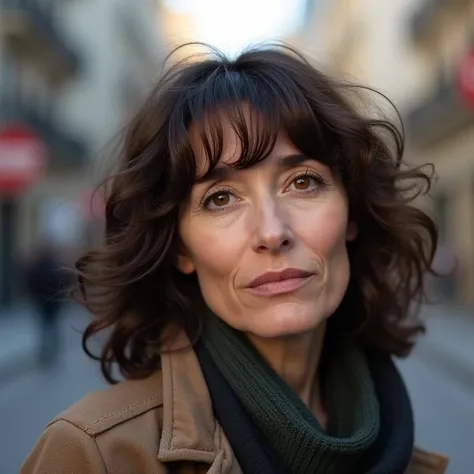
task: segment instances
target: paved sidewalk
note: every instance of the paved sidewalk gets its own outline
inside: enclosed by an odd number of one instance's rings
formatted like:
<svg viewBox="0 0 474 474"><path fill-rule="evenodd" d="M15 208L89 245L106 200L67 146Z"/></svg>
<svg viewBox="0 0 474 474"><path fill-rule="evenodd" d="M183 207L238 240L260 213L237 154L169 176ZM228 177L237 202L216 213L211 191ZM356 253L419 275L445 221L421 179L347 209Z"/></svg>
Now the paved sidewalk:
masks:
<svg viewBox="0 0 474 474"><path fill-rule="evenodd" d="M426 323L427 329L426 335L421 338L414 351L414 356L418 356L425 362L444 372L448 376L474 392L474 313L455 307L445 305L425 306L421 314Z"/></svg>
<svg viewBox="0 0 474 474"><path fill-rule="evenodd" d="M39 319L35 310L32 306L27 303L21 303L16 305L5 314L4 310L0 315L0 388L5 381L11 377L22 373L29 370L34 370L37 366L39 347ZM60 319L61 330L63 334L72 325L78 329L83 327L84 311L78 306L71 303L64 306L61 312Z"/></svg>
<svg viewBox="0 0 474 474"><path fill-rule="evenodd" d="M36 362L39 344L38 341L38 323L36 314L29 304L18 304L8 311L2 310L0 317L0 383L18 371L22 371L34 366Z"/></svg>

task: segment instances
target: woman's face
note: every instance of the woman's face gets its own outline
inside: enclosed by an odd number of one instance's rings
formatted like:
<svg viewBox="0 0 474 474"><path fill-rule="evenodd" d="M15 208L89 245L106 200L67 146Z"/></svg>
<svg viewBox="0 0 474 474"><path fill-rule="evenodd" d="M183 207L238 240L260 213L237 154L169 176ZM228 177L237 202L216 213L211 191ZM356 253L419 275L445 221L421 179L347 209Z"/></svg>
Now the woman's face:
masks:
<svg viewBox="0 0 474 474"><path fill-rule="evenodd" d="M349 277L349 265L346 242L355 238L357 233L356 224L348 222L348 203L342 184L333 176L330 169L318 161L306 159L284 135L280 135L272 152L264 161L247 169L237 170L225 165L235 162L239 156L239 140L230 125L224 123L224 146L222 158L213 175L204 181L195 184L189 201L180 218L179 230L183 248L178 260L179 269L185 273L196 272L204 299L214 313L235 329L262 337L278 337L306 332L316 327L333 313L340 303L347 288ZM190 135L199 170L204 170L208 161L197 131L191 128Z"/></svg>

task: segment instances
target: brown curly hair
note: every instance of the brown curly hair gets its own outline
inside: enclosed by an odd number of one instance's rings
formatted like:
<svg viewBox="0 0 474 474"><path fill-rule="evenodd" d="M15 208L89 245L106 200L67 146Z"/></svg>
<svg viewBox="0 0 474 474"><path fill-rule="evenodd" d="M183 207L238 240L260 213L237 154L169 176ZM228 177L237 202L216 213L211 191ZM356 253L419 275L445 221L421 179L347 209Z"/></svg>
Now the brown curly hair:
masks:
<svg viewBox="0 0 474 474"><path fill-rule="evenodd" d="M222 130L215 110L229 110L229 118L241 142L243 154L234 166L244 169L265 158L272 149L279 131L283 130L300 151L323 162L341 177L348 196L351 216L358 224L359 236L348 247L351 269L350 284L333 324L356 332L363 343L387 353L403 356L410 351L416 334L424 327L409 316L410 304L424 300L424 278L431 266L437 243L437 229L431 218L413 205L413 199L430 189L433 170L409 167L402 162L404 136L390 120L366 117L346 93L361 95L366 88L334 80L316 69L296 51L285 45L251 48L232 60L214 49L206 56L178 62L166 72L130 124L124 137L123 152L116 171L107 181L105 240L101 246L77 261L78 284L72 295L96 315L83 334L83 349L99 362L108 382L114 382L113 369L116 364L125 378L145 377L159 367L162 341L165 330L170 327L184 328L194 342L198 339L203 326L197 303L201 297L195 275L185 276L177 270L175 263L179 241L177 226L180 212L196 179L196 165L187 132L191 124L201 125L202 137L209 159L209 171L216 165L222 150ZM264 120L257 133L249 131L242 114L244 104ZM93 336L102 331L107 335L100 356L93 355L88 346Z"/></svg>

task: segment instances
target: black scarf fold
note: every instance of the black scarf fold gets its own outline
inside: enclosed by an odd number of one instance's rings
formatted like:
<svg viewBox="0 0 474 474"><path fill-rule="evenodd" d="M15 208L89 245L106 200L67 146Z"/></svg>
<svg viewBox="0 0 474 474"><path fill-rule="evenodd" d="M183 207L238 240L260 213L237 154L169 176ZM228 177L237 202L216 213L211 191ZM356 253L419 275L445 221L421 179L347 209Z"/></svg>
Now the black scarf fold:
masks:
<svg viewBox="0 0 474 474"><path fill-rule="evenodd" d="M209 390L215 415L227 437L241 468L244 473L273 474L285 474L283 467L267 444L260 432L254 425L250 417L235 396L228 384L220 373L209 354L202 343L198 343L195 348L198 359Z"/></svg>
<svg viewBox="0 0 474 474"><path fill-rule="evenodd" d="M362 474L403 474L407 469L412 453L414 438L413 420L410 402L403 382L391 358L378 353L368 353L367 358L380 409L380 428L376 439L357 462L357 466L351 465L342 471L338 466L337 474L353 473ZM195 349L210 392L216 418L221 425L232 446L235 455L244 473L281 474L285 472L282 462L270 447L263 434L254 423L251 417L235 394L215 363L212 356L201 341Z"/></svg>
<svg viewBox="0 0 474 474"><path fill-rule="evenodd" d="M361 473L368 474L404 474L410 462L414 445L414 425L412 408L408 392L401 376L391 357L375 352L368 352L367 358L374 382L376 391L380 406L381 424L379 435L373 445L366 454L361 464Z"/></svg>

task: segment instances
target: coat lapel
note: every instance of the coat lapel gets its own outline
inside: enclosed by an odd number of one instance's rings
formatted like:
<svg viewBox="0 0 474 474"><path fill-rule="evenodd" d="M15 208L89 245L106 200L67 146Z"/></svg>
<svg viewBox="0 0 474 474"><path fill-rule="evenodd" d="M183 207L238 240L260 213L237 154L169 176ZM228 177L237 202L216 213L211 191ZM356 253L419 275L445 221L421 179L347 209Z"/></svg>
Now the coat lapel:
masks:
<svg viewBox="0 0 474 474"><path fill-rule="evenodd" d="M158 456L159 462L189 461L210 464L208 474L241 474L240 468L220 425L216 422L213 412L210 395L197 358L184 332L180 332L178 336L162 355L163 399L163 424Z"/></svg>
<svg viewBox="0 0 474 474"><path fill-rule="evenodd" d="M445 474L449 461L447 457L441 454L421 449L422 448L414 447L413 453L410 465L406 473L404 474Z"/></svg>

